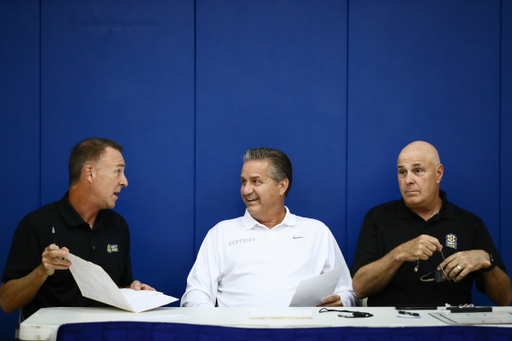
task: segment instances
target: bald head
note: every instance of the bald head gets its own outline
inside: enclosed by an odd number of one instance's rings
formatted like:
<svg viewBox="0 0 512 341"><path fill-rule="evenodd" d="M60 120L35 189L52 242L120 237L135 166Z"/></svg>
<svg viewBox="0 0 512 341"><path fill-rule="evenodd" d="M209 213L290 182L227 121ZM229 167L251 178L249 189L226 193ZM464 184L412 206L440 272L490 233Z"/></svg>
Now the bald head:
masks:
<svg viewBox="0 0 512 341"><path fill-rule="evenodd" d="M416 141L411 143L402 149L401 153L399 154L397 164L399 164L401 159L405 159L416 158L422 159L427 162L431 162L435 166L440 165L440 160L439 155L437 150L434 146L427 142L421 141Z"/></svg>
<svg viewBox="0 0 512 341"><path fill-rule="evenodd" d="M435 147L428 143L423 141L415 141L406 146L399 154L397 163L398 181L402 196L406 205L418 214L423 211L431 211L440 208L441 199L439 197L439 186L444 170L443 166L440 162L439 155Z"/></svg>

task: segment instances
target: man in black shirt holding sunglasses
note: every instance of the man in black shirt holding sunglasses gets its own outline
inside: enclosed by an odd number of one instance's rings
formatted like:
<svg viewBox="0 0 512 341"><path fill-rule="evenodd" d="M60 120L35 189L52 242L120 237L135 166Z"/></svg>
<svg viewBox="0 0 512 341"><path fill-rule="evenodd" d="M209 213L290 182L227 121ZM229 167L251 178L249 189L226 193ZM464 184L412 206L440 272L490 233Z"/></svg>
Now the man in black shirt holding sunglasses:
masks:
<svg viewBox="0 0 512 341"><path fill-rule="evenodd" d="M368 212L363 222L352 268L353 284L354 291L359 298L368 297L368 306L436 306L468 304L472 303L471 292L472 282L476 280L478 290L486 294L495 304L508 306L512 298L511 284L504 265L484 224L477 216L454 205L446 200L446 192L440 191L439 186L444 169L436 149L427 142L417 141L406 146L399 155L397 164L398 178L402 199L375 207Z"/></svg>

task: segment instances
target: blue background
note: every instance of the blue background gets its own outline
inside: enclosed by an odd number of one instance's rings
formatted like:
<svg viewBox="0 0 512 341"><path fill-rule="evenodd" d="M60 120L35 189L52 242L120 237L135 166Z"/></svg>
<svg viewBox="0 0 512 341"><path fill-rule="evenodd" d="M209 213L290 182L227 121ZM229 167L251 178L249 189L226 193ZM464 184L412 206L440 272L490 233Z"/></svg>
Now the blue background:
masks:
<svg viewBox="0 0 512 341"><path fill-rule="evenodd" d="M108 137L124 145L129 187L123 190L115 209L125 217L131 227L134 276L171 296L182 297L187 276L206 232L218 221L242 215L245 207L238 191L243 152L252 147L266 146L284 150L294 165L294 185L286 203L294 213L324 221L334 233L350 266L362 219L368 208L400 197L396 177L396 159L401 148L413 140L425 140L437 146L446 171L441 185L452 202L479 215L486 223L508 267L512 268L512 249L508 246L512 231L512 179L507 173L512 167L512 0L353 0L260 0L256 1L214 0L24 0L0 0L0 212L0 265L3 269L15 227L24 215L45 204L60 199L68 187L67 162L72 145L90 136ZM11 336L18 316L0 312L0 335ZM475 295L476 304L490 304L482 294Z"/></svg>

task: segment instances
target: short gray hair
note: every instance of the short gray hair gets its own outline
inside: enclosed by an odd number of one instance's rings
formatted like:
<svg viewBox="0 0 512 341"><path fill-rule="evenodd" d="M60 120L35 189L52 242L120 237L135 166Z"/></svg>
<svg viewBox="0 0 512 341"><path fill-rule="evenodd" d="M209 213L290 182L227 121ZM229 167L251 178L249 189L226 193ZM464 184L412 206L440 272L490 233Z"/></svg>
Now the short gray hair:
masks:
<svg viewBox="0 0 512 341"><path fill-rule="evenodd" d="M269 148L261 147L259 148L253 148L246 151L243 157L244 162L255 160L268 160L270 164L269 170L267 175L273 179L277 183L284 179L288 179L289 183L288 187L285 193L285 197L287 196L291 188L292 183L293 179L292 172L292 165L290 160L287 155L283 152L275 149Z"/></svg>

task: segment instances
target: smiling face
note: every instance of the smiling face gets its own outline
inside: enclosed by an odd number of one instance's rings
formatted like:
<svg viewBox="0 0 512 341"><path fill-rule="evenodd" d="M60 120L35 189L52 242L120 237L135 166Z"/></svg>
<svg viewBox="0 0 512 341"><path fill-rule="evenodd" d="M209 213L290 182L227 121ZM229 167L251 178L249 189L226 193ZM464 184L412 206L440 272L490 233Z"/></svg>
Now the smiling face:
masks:
<svg viewBox="0 0 512 341"><path fill-rule="evenodd" d="M288 186L288 179L284 179L277 183L268 175L270 164L268 160L252 160L244 163L240 177L241 181L241 192L242 198L247 207L247 210L255 220L267 226L268 222L275 222L279 223L283 219L285 214L284 203L285 193Z"/></svg>
<svg viewBox="0 0 512 341"><path fill-rule="evenodd" d="M443 173L443 167L440 163L438 154L433 146L425 142L414 142L404 148L400 154L397 162L398 180L401 193L404 201L408 207L414 210L414 208L421 209L429 209L435 206L439 201L439 186Z"/></svg>
<svg viewBox="0 0 512 341"><path fill-rule="evenodd" d="M117 194L121 191L122 188L128 186L128 182L124 172L125 166L125 162L121 152L110 147L107 147L99 160L94 163L91 167L93 192L94 200L99 209L114 208L116 202L118 198Z"/></svg>

